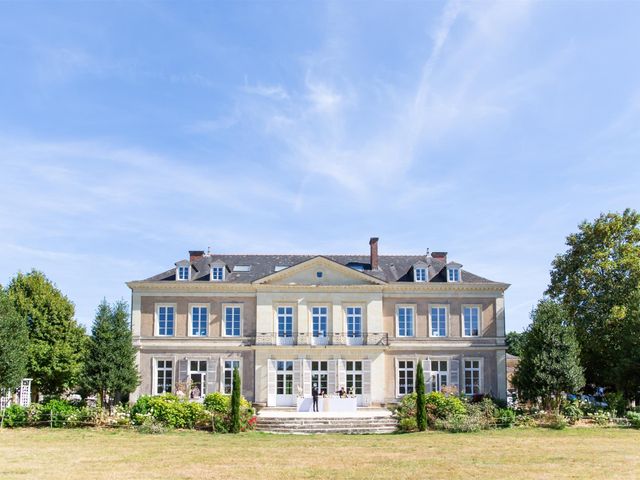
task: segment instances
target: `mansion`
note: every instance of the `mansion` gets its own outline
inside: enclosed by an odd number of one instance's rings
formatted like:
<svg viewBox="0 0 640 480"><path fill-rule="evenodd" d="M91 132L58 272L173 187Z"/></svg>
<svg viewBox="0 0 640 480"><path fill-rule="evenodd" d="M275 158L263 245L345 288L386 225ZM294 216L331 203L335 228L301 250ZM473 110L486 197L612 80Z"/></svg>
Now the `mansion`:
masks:
<svg viewBox="0 0 640 480"><path fill-rule="evenodd" d="M369 255L231 255L190 251L188 259L178 261L169 270L144 280L128 282L132 292L132 329L141 381L131 400L141 395L180 391L194 399L215 391L230 393L234 367L241 373L243 395L251 402L267 406L295 406L297 396L310 396L313 383L328 394L343 388L356 395L359 407L392 403L414 390L417 363L422 361L428 391L449 387L470 396L482 393L506 399L506 363L504 293L509 284L492 281L463 269L461 264L448 260L445 251L421 255L378 255L378 238L371 238Z"/></svg>

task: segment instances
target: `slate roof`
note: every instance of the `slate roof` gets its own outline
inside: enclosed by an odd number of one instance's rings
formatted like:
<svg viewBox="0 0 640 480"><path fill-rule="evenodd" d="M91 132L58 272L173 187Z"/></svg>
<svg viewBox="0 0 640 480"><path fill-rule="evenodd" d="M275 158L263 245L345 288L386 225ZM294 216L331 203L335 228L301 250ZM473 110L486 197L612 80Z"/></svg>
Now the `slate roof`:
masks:
<svg viewBox="0 0 640 480"><path fill-rule="evenodd" d="M191 275L191 281L209 281L210 264L217 261L221 261L228 267L225 276L224 283L249 283L275 273L275 266L293 266L315 258L320 255L242 255L208 254L192 262ZM438 258L422 255L379 255L379 269L371 270L370 255L321 255L326 258L348 267L362 267L361 272L387 282L413 282L413 265L420 261L426 263L428 267L428 282L446 282L446 263L445 258ZM461 268L461 281L469 283L500 283L478 276ZM169 281L176 280L176 270L174 266L170 269L146 279L143 281ZM247 265L251 267L248 272L234 272L233 268L238 265Z"/></svg>

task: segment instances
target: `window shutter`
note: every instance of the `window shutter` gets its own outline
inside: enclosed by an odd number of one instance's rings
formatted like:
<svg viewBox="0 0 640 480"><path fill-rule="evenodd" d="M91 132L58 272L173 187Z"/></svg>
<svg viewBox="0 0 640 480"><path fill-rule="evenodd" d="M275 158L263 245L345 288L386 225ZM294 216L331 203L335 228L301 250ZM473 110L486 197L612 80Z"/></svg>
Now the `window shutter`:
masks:
<svg viewBox="0 0 640 480"><path fill-rule="evenodd" d="M223 357L219 357L219 372L220 372L218 376L219 392L223 393L225 392L224 387L224 361L225 361Z"/></svg>
<svg viewBox="0 0 640 480"><path fill-rule="evenodd" d="M422 361L424 374L425 386L425 390L428 394L432 391L433 379L433 375L431 369L431 362L428 356L427 359Z"/></svg>
<svg viewBox="0 0 640 480"><path fill-rule="evenodd" d="M188 360L186 359L182 359L178 361L178 366L179 370L178 381L179 382L185 385L188 381Z"/></svg>
<svg viewBox="0 0 640 480"><path fill-rule="evenodd" d="M275 360L271 359L267 359L267 406L276 406L276 367Z"/></svg>
<svg viewBox="0 0 640 480"><path fill-rule="evenodd" d="M458 392L461 393L460 379L460 375L459 371L460 367L460 361L457 359L451 359L450 362L450 385L454 385L458 388Z"/></svg>
<svg viewBox="0 0 640 480"><path fill-rule="evenodd" d="M303 397L307 397L311 396L311 387L312 389L311 380L311 360L306 359L302 359L303 367Z"/></svg>
<svg viewBox="0 0 640 480"><path fill-rule="evenodd" d="M210 359L207 361L206 384L206 394L212 393L216 391L217 364L218 360L216 359Z"/></svg>
<svg viewBox="0 0 640 480"><path fill-rule="evenodd" d="M367 406L370 404L371 392L371 360L366 359L362 361L362 402L363 406Z"/></svg>
<svg viewBox="0 0 640 480"><path fill-rule="evenodd" d="M301 365L302 366L303 359L297 359L293 361L293 394L297 396L303 392Z"/></svg>
<svg viewBox="0 0 640 480"><path fill-rule="evenodd" d="M328 360L328 370L327 393L330 395L337 391L336 380L336 360Z"/></svg>
<svg viewBox="0 0 640 480"><path fill-rule="evenodd" d="M336 361L337 365L337 373L338 381L337 390L343 387L344 387L346 391L346 364L345 360L341 359L337 359Z"/></svg>

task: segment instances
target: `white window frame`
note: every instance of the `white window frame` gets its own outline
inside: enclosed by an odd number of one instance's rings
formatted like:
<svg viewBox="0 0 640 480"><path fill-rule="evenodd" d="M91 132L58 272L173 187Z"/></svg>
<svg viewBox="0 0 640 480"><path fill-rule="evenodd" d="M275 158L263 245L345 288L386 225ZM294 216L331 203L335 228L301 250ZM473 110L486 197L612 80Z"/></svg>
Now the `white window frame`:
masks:
<svg viewBox="0 0 640 480"><path fill-rule="evenodd" d="M174 303L156 303L155 306L154 331L154 336L163 337L175 337L177 328L177 305ZM160 307L173 307L173 335L160 334Z"/></svg>
<svg viewBox="0 0 640 480"><path fill-rule="evenodd" d="M435 338L444 338L449 336L449 313L450 309L448 304L429 304L428 306L429 310L428 315L428 336ZM445 308L445 328L444 335L433 335L433 331L432 326L433 324L432 311L433 307L438 309Z"/></svg>
<svg viewBox="0 0 640 480"><path fill-rule="evenodd" d="M208 380L207 376L208 372L208 359L201 357L196 357L194 358L190 357L184 361L187 361L187 377L188 381L191 381L191 375L194 373L205 374L200 378L203 378L202 385L203 388L200 389L200 399L204 398L206 394L211 393L207 391L207 384ZM191 362L205 362L205 370L191 370ZM185 393L187 398L191 398L191 391Z"/></svg>
<svg viewBox="0 0 640 480"><path fill-rule="evenodd" d="M276 343L285 344L293 344L294 338L296 334L297 310L296 305L291 303L282 303L278 304L274 304L274 334L276 339ZM279 308L291 308L292 310L291 317L292 315L291 330L291 337L279 337L279 314L278 312ZM290 339L288 340L281 340L283 339Z"/></svg>
<svg viewBox="0 0 640 480"><path fill-rule="evenodd" d="M459 283L461 280L461 273L460 268L451 268L447 267L447 282L454 283ZM453 276L458 277L452 279L452 275Z"/></svg>
<svg viewBox="0 0 640 480"><path fill-rule="evenodd" d="M325 337L328 338L331 325L331 313L332 309L331 305L327 304L313 304L308 306L309 312L309 331L312 337L314 336L314 322L313 317L315 316L314 311L315 308L326 308L326 322ZM313 338L325 338L320 336L319 336Z"/></svg>
<svg viewBox="0 0 640 480"><path fill-rule="evenodd" d="M481 395L484 391L484 384L483 380L484 372L484 357L464 357L461 359L462 373L463 373L462 380L462 390L465 396ZM478 393L470 393L470 394L466 392L466 385L467 373L466 362L469 361L478 361Z"/></svg>
<svg viewBox="0 0 640 480"><path fill-rule="evenodd" d="M364 387L364 360L345 360L345 388L348 394L349 390L350 391L348 378L352 374L352 382L354 385L358 382L355 381L359 375L360 383L360 392L359 394L354 386L354 395L363 395L365 390ZM355 369L356 362L360 362L360 369ZM350 369L348 367L350 362L354 368Z"/></svg>
<svg viewBox="0 0 640 480"><path fill-rule="evenodd" d="M243 379L242 371L243 365L242 361L242 357L235 357L223 358L221 360L222 364L221 379L221 393L227 395L231 395L233 386L233 368L229 371L231 372L230 379L231 385L230 383L229 393L226 393L226 373L228 370L226 367L226 362L238 362L238 369L240 376L241 390L242 392L242 377Z"/></svg>
<svg viewBox="0 0 640 480"><path fill-rule="evenodd" d="M318 376L317 385L318 390L322 390L326 394L330 394L334 392L328 392L329 382L329 364L332 360L324 359L314 359L310 361L311 383L313 387L313 376L316 375ZM325 388L322 388L320 381L320 379L323 375L325 378ZM325 363L326 369L323 370L321 369L322 363ZM314 369L312 365L316 363L319 369Z"/></svg>
<svg viewBox="0 0 640 480"><path fill-rule="evenodd" d="M416 358L412 357L396 357L395 367L396 381L395 389L396 397L400 398L408 394L415 392L416 388L416 374L417 362ZM412 388L411 392L400 393L400 370L407 371L411 371L412 373ZM400 367L400 362L412 362L413 366L410 370L405 366L404 369ZM406 391L406 385L405 388Z"/></svg>
<svg viewBox="0 0 640 480"><path fill-rule="evenodd" d="M176 280L179 281L187 281L191 279L191 266L189 265L177 265L176 268ZM180 273L181 268L182 269L187 269L187 278L181 278Z"/></svg>
<svg viewBox="0 0 640 480"><path fill-rule="evenodd" d="M225 280L226 272L226 268L224 264L216 263L215 263L210 266L210 281L216 282L220 282ZM221 278L214 278L214 269L220 269L221 271Z"/></svg>
<svg viewBox="0 0 640 480"><path fill-rule="evenodd" d="M174 358L170 357L153 357L153 372L152 391L152 395L162 395L162 393L158 393L159 380L159 376L158 374L159 370L158 363L160 361L168 361L172 362L171 371L171 393L175 393L174 391L176 376L176 362ZM163 368L164 371L169 369Z"/></svg>
<svg viewBox="0 0 640 480"><path fill-rule="evenodd" d="M396 337L405 338L414 338L416 335L416 315L417 309L415 304L396 304L396 312L395 316L396 330ZM412 335L400 335L400 309L408 309L412 310L412 327L411 325Z"/></svg>
<svg viewBox="0 0 640 480"><path fill-rule="evenodd" d="M244 310L242 303L226 303L222 305L222 336L229 338L238 338L243 336ZM240 308L239 331L239 335L228 335L226 332L227 312L227 308Z"/></svg>
<svg viewBox="0 0 640 480"><path fill-rule="evenodd" d="M204 338L210 336L210 320L211 316L210 304L206 303L194 303L188 305L189 310L188 311L189 320L188 325L188 336L193 337ZM207 308L206 330L206 334L204 335L193 334L193 308Z"/></svg>
<svg viewBox="0 0 640 480"><path fill-rule="evenodd" d="M439 383L436 377L439 377L441 373L446 373L447 379L446 386L451 386L451 372L450 374L451 366L451 359L448 357L430 357L426 359L429 363L429 370L431 373L431 378L427 380L430 384L430 391L435 392L441 391L434 388L437 387L437 383ZM431 362L446 362L447 368L445 372L441 372L440 370L434 371ZM434 379L436 384L434 386Z"/></svg>
<svg viewBox="0 0 640 480"><path fill-rule="evenodd" d="M342 311L344 320L343 325L343 329L346 340L347 345L352 344L359 344L364 341L365 329L365 323L366 321L365 316L366 308L361 304L344 304ZM360 308L360 336L355 336L349 337L348 322L348 316L347 310L350 308ZM355 314L351 315L355 317Z"/></svg>
<svg viewBox="0 0 640 480"><path fill-rule="evenodd" d="M414 267L414 282L421 283L422 283L426 282L428 277L427 268L422 266L417 266L419 267ZM423 272L423 278L420 279L418 273L419 270Z"/></svg>
<svg viewBox="0 0 640 480"><path fill-rule="evenodd" d="M482 337L483 323L482 319L483 313L482 305L478 304L463 304L460 311L461 329L461 336L469 338L474 337ZM465 308L478 308L478 335L467 335L465 331L465 317L464 312Z"/></svg>
<svg viewBox="0 0 640 480"><path fill-rule="evenodd" d="M279 360L274 360L275 364L276 379L275 386L276 395L295 395L295 391L294 387L295 375L294 373L296 368L295 365L296 360L289 359L285 360L277 359ZM283 393L278 393L278 375L284 375ZM291 377L291 393L286 393L286 377L290 375ZM283 371L278 368L280 362L282 362L285 368ZM292 367L291 370L287 370L286 367L290 361Z"/></svg>

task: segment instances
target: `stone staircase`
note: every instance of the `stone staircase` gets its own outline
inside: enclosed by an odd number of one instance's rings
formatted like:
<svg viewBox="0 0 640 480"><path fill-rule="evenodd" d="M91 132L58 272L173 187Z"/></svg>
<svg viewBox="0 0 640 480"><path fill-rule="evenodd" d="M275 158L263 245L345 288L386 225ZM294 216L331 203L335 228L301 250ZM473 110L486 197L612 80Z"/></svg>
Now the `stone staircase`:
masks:
<svg viewBox="0 0 640 480"><path fill-rule="evenodd" d="M346 414L329 416L321 414L301 414L280 412L276 415L271 415L261 412L257 417L256 430L261 432L291 434L329 434L333 433L346 434L378 434L395 432L397 427L397 421L387 412L375 414L369 414L365 412L354 414Z"/></svg>

